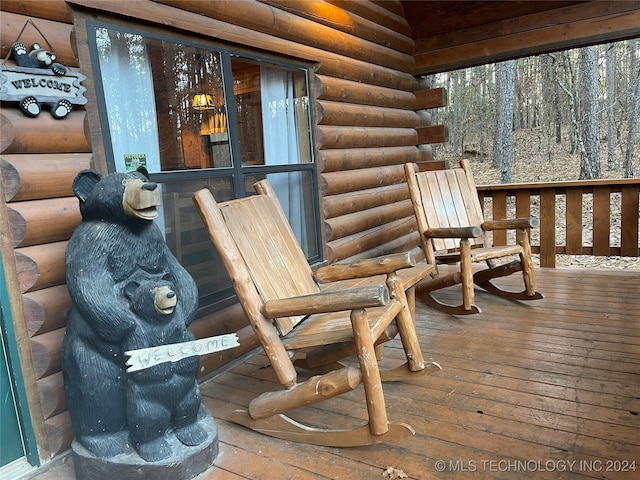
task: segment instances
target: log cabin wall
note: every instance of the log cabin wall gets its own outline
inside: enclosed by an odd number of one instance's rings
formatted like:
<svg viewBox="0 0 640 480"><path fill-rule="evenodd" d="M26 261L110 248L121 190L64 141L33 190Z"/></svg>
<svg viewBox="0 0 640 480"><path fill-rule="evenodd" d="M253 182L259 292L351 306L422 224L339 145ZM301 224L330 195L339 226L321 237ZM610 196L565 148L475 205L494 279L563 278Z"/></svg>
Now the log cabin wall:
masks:
<svg viewBox="0 0 640 480"><path fill-rule="evenodd" d="M325 243L325 261L336 262L403 250L418 244L410 201L404 185L403 162L430 159L430 151L418 147L419 141L416 129L420 122L415 92L420 85L412 73L414 66L412 55L414 45L400 2L369 2L262 0L222 0L210 2L195 0L141 0L117 4L95 0L68 0L72 6L131 19L145 20L157 26L165 23L161 20L170 18L172 27L180 33L188 32L211 39L296 58L314 66L312 93L314 97L315 143Z"/></svg>
<svg viewBox="0 0 640 480"><path fill-rule="evenodd" d="M2 0L2 58L30 18L46 36L60 62L75 70L81 66L76 48L86 49L86 40L75 40L74 12L88 11L162 25L170 18L172 28L254 49L264 50L301 59L315 66L312 85L315 144L327 262L345 261L414 248L419 244L402 166L405 162L431 160L430 143L444 140L444 127L430 126L430 116L423 109L445 104L442 90L415 93L421 86L412 74L414 45L399 2L372 2L264 0L202 2L198 0L132 0L124 3L92 0ZM40 458L46 460L68 449L73 436L65 401L60 368L61 343L71 302L65 285L64 254L66 244L81 217L70 187L76 173L86 167L105 168L99 152L92 152L92 140L101 133L88 118L96 108L89 64L82 64L89 106L76 108L65 120L54 120L46 110L36 118L27 118L13 105L2 105L0 112L2 125L1 156L3 202L0 209L0 219L10 233L2 238L2 255L5 260L14 321L21 351L21 361ZM197 338L236 331L243 347L202 358L201 375L207 375L258 346L238 304L193 323ZM20 39L26 44L42 40L37 32L28 25Z"/></svg>
<svg viewBox="0 0 640 480"><path fill-rule="evenodd" d="M40 458L44 460L68 449L72 438L71 427L63 392L60 364L61 343L71 301L65 285L64 254L67 242L80 219L77 200L71 189L73 178L78 171L91 165L92 157L85 110L78 106L63 120L56 120L45 110L36 118L27 117L14 105L3 103L0 108L0 170L2 175L0 217L3 235L1 249L20 359L34 429ZM47 45L32 24L25 25L29 18L42 31L59 61L77 72L79 66L73 36L73 19L64 2L35 1L29 2L2 0L1 56L4 60L23 29L19 40L29 46L34 42Z"/></svg>

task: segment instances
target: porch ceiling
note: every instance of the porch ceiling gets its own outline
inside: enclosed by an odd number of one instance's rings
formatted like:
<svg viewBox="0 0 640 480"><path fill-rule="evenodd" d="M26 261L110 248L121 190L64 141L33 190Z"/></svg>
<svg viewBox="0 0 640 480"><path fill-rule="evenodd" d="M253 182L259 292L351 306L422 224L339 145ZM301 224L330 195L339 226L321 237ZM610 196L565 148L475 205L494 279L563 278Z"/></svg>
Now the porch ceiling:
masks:
<svg viewBox="0 0 640 480"><path fill-rule="evenodd" d="M402 0L402 6L416 44L414 55L416 64L415 74L428 74L564 49L599 43L606 43L640 36L640 8L637 2L615 1L426 1Z"/></svg>

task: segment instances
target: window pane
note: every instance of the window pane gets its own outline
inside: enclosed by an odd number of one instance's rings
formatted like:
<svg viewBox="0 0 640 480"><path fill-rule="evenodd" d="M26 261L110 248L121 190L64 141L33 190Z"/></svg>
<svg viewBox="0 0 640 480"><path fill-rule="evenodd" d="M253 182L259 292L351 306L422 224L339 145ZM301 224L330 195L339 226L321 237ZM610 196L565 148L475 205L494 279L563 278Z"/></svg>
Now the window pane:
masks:
<svg viewBox="0 0 640 480"><path fill-rule="evenodd" d="M221 68L220 53L183 45L147 38L140 35L99 28L95 32L115 165L117 170L133 169L144 164L150 172L226 167L231 166Z"/></svg>
<svg viewBox="0 0 640 480"><path fill-rule="evenodd" d="M209 188L212 192L217 201L230 200L232 193L232 189L230 179L214 179L164 183L162 187L163 197L163 212L165 235L167 244L178 260L189 272L197 283L202 305L220 299L220 295L229 291L231 283L195 207L192 197L194 192L202 188Z"/></svg>
<svg viewBox="0 0 640 480"><path fill-rule="evenodd" d="M266 177L273 188L295 234L307 258L311 260L317 260L320 256L320 252L314 202L314 189L311 171L303 171L257 175L245 175L245 188L248 194L256 193L253 186L256 182Z"/></svg>
<svg viewBox="0 0 640 480"><path fill-rule="evenodd" d="M162 215L155 221L164 233L169 248L194 278L199 289L200 307L205 308L233 296L232 285L212 244L192 201L193 191L208 187L219 202L254 193L253 183L265 177L270 180L306 255L311 262L320 261L322 252L319 232L317 190L312 162L310 114L306 70L237 56L231 53L189 45L168 39L127 32L95 25L95 41L91 51L100 70L95 76L98 92L104 95L103 107L105 150L114 169L124 171L146 166L153 180L160 185L163 199Z"/></svg>
<svg viewBox="0 0 640 480"><path fill-rule="evenodd" d="M232 63L240 145L243 166L260 165L275 165L307 163L312 162L310 143L309 100L307 93L305 71L299 70L285 69L233 57Z"/></svg>

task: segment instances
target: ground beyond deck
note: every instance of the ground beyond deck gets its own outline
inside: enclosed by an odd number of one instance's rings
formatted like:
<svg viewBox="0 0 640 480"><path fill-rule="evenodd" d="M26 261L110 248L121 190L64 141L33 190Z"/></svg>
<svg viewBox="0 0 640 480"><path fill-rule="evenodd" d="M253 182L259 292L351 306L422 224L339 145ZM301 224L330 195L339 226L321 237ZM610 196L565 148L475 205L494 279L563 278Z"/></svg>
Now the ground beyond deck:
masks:
<svg viewBox="0 0 640 480"><path fill-rule="evenodd" d="M268 438L226 421L232 409L245 406L259 392L277 389L271 370L261 354L201 385L204 401L216 418L220 440L220 453L213 469L198 479L385 479L384 473L388 466L412 479L466 479L587 478L640 479L640 270L537 269L538 288L547 298L532 302L512 302L476 290L476 301L484 313L456 318L417 304L417 328L426 359L440 363L443 371L408 382L384 384L390 421L410 423L417 435L385 445L343 449L309 446ZM314 407L298 409L296 418L312 424L328 424L347 427L359 424L365 417L362 386L349 394ZM38 476L38 480L74 479L71 459ZM386 347L384 365L397 366L402 352L396 339ZM439 299L457 300L460 291L454 287L438 293ZM506 285L520 285L521 280L516 275L500 281Z"/></svg>

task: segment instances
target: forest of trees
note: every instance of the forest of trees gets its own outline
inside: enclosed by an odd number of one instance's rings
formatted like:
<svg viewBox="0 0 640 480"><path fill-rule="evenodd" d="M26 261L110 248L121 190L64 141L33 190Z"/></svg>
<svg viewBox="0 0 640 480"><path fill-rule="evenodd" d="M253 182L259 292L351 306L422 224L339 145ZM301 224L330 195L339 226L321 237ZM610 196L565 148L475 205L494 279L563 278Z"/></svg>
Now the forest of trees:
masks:
<svg viewBox="0 0 640 480"><path fill-rule="evenodd" d="M547 153L551 156L552 144L561 144L570 158L578 158L580 163L579 179L601 178L602 169L619 169L623 177L630 178L638 175L637 131L640 100L640 39L626 41L563 51L487 65L435 75L424 79L426 84L432 87L446 87L449 98L449 105L435 113L434 123L443 123L449 128L449 143L436 148L436 157L477 155L492 160L493 166L500 169L502 183L510 183L514 149L513 132L522 129L535 130L545 138Z"/></svg>

